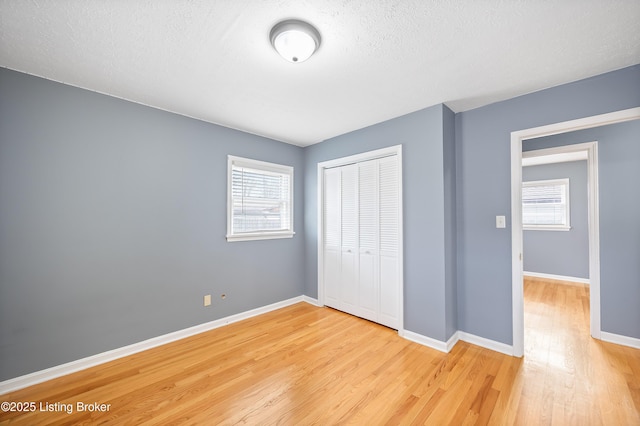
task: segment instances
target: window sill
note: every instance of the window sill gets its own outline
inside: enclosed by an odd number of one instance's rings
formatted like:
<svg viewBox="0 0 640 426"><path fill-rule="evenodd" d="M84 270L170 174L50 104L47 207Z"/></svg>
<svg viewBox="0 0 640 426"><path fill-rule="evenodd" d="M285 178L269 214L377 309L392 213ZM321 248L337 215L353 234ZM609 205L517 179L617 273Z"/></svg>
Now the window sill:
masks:
<svg viewBox="0 0 640 426"><path fill-rule="evenodd" d="M284 232L262 233L250 233L234 235L226 235L227 242L248 241L258 240L279 239L292 238L296 233L291 231Z"/></svg>
<svg viewBox="0 0 640 426"><path fill-rule="evenodd" d="M546 225L534 226L530 226L524 225L523 228L524 231L570 231L572 227L562 226L550 226Z"/></svg>

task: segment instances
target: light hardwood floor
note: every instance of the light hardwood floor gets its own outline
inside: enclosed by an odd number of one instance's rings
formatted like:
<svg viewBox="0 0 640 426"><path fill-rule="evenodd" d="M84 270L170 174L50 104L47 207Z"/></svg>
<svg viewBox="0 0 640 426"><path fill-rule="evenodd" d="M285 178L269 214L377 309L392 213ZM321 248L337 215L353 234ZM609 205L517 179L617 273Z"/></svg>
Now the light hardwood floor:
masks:
<svg viewBox="0 0 640 426"><path fill-rule="evenodd" d="M0 424L177 424L322 425L477 424L640 425L640 351L590 339L588 331L589 305L587 288L583 285L529 279L525 284L526 313L525 358L514 358L461 342L448 355L402 339L393 330L326 308L319 308L302 303L189 338L0 397L0 401L26 401L71 404L74 412L0 413ZM77 412L77 402L111 404L107 413Z"/></svg>

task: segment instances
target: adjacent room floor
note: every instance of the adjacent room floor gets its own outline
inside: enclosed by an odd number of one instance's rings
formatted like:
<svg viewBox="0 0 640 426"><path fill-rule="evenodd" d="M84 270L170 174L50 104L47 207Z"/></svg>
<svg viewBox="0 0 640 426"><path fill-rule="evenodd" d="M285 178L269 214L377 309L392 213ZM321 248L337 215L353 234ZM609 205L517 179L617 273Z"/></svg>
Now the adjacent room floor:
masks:
<svg viewBox="0 0 640 426"><path fill-rule="evenodd" d="M571 424L640 425L640 350L603 342L590 338L589 286L584 284L533 278L525 278L524 288L525 302L525 357L518 379L522 381L518 417L529 418L539 417L539 424Z"/></svg>
<svg viewBox="0 0 640 426"><path fill-rule="evenodd" d="M517 359L460 341L448 355L400 338L394 330L332 310L301 303L0 397L2 401L35 402L37 409L30 413L0 413L0 424L183 424L274 424L297 425L320 424L392 425L403 424L573 424L640 425L640 350L596 341L589 337L589 311L588 286L544 280L526 280L525 285L525 358ZM104 412L86 410L93 403L109 405Z"/></svg>

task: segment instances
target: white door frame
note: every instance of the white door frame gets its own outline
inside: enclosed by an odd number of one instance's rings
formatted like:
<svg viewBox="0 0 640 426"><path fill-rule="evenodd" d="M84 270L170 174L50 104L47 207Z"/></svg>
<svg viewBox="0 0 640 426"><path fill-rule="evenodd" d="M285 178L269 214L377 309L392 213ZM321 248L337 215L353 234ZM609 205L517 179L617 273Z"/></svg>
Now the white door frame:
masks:
<svg viewBox="0 0 640 426"><path fill-rule="evenodd" d="M522 256L523 250L521 190L522 182L522 142L528 139L564 133L633 120L640 119L640 107L609 113L517 131L511 133L511 212L512 234L512 303L513 355L519 357L524 356L524 307L523 284L523 265ZM601 338L600 309L599 233L597 186L597 145L593 144L588 147L589 186L594 189L589 201L589 255L591 310L591 335L595 338Z"/></svg>
<svg viewBox="0 0 640 426"><path fill-rule="evenodd" d="M317 230L318 270L318 302L320 306L325 306L324 275L324 217L323 213L324 177L324 170L330 168L396 155L398 160L399 188L398 194L399 198L398 237L399 292L398 299L399 306L398 333L402 335L404 328L404 315L403 246L403 213L402 184L402 144L393 146L318 163L317 176L317 210L318 226Z"/></svg>

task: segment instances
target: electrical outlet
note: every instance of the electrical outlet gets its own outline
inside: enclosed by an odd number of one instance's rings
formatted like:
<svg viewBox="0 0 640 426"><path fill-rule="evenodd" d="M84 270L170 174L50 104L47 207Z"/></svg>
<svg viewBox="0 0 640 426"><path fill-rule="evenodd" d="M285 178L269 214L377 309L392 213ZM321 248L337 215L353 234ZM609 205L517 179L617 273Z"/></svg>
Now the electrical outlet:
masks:
<svg viewBox="0 0 640 426"><path fill-rule="evenodd" d="M210 306L211 304L211 295L205 295L204 298L204 306Z"/></svg>

